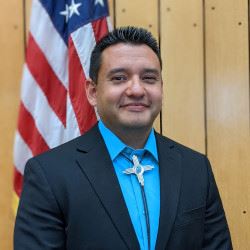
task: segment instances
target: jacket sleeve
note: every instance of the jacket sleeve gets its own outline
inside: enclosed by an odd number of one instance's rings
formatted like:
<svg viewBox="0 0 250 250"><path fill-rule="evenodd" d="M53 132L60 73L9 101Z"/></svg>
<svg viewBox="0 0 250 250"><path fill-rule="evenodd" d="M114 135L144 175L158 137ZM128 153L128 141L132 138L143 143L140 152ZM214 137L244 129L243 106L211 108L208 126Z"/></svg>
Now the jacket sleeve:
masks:
<svg viewBox="0 0 250 250"><path fill-rule="evenodd" d="M23 189L20 200L15 224L14 235L14 250L31 250L48 249L52 250L59 249L66 249L65 244L65 226L63 221L63 217L50 185L47 180L44 172L38 161L34 159L30 159L25 168Z"/></svg>
<svg viewBox="0 0 250 250"><path fill-rule="evenodd" d="M230 234L223 207L219 193L212 171L210 164L206 157L206 161L208 173L208 189L206 209L205 216L205 225L203 245L202 249L211 250L219 249L228 250L232 249L232 246Z"/></svg>

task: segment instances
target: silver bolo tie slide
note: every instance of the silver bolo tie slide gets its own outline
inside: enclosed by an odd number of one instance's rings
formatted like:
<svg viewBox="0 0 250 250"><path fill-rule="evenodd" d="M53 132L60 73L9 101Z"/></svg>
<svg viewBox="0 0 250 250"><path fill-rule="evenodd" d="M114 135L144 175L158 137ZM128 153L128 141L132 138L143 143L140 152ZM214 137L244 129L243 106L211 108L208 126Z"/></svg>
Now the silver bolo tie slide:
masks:
<svg viewBox="0 0 250 250"><path fill-rule="evenodd" d="M123 173L128 174L126 175L135 174L140 184L141 191L143 203L145 214L146 225L147 229L148 243L148 249L150 249L150 225L148 208L147 201L144 188L144 178L143 176L144 172L152 170L155 167L148 165L141 165L137 156L135 155L132 156L133 166L130 168L128 168L123 171ZM128 157L125 157L129 160L131 160L127 158Z"/></svg>

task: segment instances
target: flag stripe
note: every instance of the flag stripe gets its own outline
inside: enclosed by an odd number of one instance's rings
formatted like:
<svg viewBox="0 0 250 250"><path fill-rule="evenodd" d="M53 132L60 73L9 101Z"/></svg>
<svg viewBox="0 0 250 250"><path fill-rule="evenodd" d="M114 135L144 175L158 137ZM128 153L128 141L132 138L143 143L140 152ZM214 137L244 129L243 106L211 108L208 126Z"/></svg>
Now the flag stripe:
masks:
<svg viewBox="0 0 250 250"><path fill-rule="evenodd" d="M32 152L21 136L18 131L17 131L15 135L14 156L14 164L18 171L22 174L24 173L24 166L28 159L32 157Z"/></svg>
<svg viewBox="0 0 250 250"><path fill-rule="evenodd" d="M20 134L25 142L29 147L34 155L36 155L48 150L49 148L47 144L37 129L33 118L30 113L29 113L21 101L19 113L18 128Z"/></svg>
<svg viewBox="0 0 250 250"><path fill-rule="evenodd" d="M42 5L39 0L33 0L32 10L30 24L30 32L39 46L41 50L47 59L51 67L66 89L68 89L68 59L67 55L68 53L68 49L64 41L54 26L53 22L51 20L49 15ZM39 22L38 20L44 20Z"/></svg>
<svg viewBox="0 0 250 250"><path fill-rule="evenodd" d="M64 140L65 142L70 140L80 135L81 134L80 131L77 120L76 115L74 112L72 103L68 91L67 100L67 125L64 131Z"/></svg>
<svg viewBox="0 0 250 250"><path fill-rule="evenodd" d="M77 55L80 59L81 64L84 71L84 75L85 75L87 79L89 76L89 72L90 58L91 54L88 52L92 51L96 43L95 38L93 31L92 24L88 24L78 29L74 32L71 35L74 46L76 51L77 51ZM84 46L81 45L84 44Z"/></svg>
<svg viewBox="0 0 250 250"><path fill-rule="evenodd" d="M73 107L75 113L77 118L79 128L80 128L81 133L83 133L87 131L92 126L93 126L96 121L95 113L93 108L89 103L86 96L85 89L85 84L86 78L78 56L72 40L73 39L69 38L69 55L71 63L70 62L69 69L71 73L69 77L69 92Z"/></svg>
<svg viewBox="0 0 250 250"><path fill-rule="evenodd" d="M110 16L106 17L108 29L108 31L111 31L112 29L112 24Z"/></svg>
<svg viewBox="0 0 250 250"><path fill-rule="evenodd" d="M107 19L105 18L100 18L102 19L98 19L92 22L92 25L95 37L96 42L98 42L106 33L107 35L108 29Z"/></svg>
<svg viewBox="0 0 250 250"><path fill-rule="evenodd" d="M29 69L24 65L24 75L23 82L25 82L26 86L22 91L21 96L22 101L24 105L34 118L35 116L35 123L37 128L47 143L50 148L52 148L64 142L63 138L64 131L64 127L58 117L54 112L49 104L47 99L40 87L30 73ZM41 107L43 107L43 111L41 114ZM43 122L46 120L51 122Z"/></svg>
<svg viewBox="0 0 250 250"><path fill-rule="evenodd" d="M36 81L44 92L47 98L50 105L57 115L62 122L65 127L66 125L66 99L67 91L60 81L54 73L53 70L42 52L36 42L33 38L32 34L30 32L28 43L28 47L26 59L27 64L30 71ZM56 97L54 96L56 92Z"/></svg>
<svg viewBox="0 0 250 250"><path fill-rule="evenodd" d="M21 173L15 168L14 169L14 189L17 195L20 197L22 189L23 177Z"/></svg>

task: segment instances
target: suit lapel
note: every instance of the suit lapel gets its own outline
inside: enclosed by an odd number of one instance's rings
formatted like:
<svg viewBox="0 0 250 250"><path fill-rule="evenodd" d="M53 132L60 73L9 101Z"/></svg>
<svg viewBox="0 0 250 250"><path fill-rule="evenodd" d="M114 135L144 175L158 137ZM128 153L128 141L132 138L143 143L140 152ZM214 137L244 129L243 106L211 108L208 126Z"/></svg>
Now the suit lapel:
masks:
<svg viewBox="0 0 250 250"><path fill-rule="evenodd" d="M111 219L115 227L119 233L124 242L129 249L139 249L139 245L124 199L120 187L119 182L114 171L112 162L110 158L102 137L101 138L97 125L92 130L83 136L84 139L81 139L78 144L78 155L77 160L81 169L95 191L103 206L106 211Z"/></svg>
<svg viewBox="0 0 250 250"><path fill-rule="evenodd" d="M172 230L175 219L180 192L181 180L181 155L175 150L173 145L167 140L162 138L161 136L157 135L157 142L159 158L160 182L160 217L158 233L156 245L156 249L165 249Z"/></svg>

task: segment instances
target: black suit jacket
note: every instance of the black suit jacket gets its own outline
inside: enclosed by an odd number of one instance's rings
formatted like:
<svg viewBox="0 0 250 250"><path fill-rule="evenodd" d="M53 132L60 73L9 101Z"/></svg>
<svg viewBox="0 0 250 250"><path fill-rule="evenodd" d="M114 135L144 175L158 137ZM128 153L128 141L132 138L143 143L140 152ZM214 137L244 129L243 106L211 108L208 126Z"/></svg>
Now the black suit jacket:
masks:
<svg viewBox="0 0 250 250"><path fill-rule="evenodd" d="M82 136L28 161L25 170L23 191L21 197L16 220L14 236L14 249L18 250L61 249L77 250L82 249L113 249L117 250L128 249L139 249L139 244L110 158L106 147L96 125L94 128ZM205 156L172 141L156 133L156 138L159 158L160 180L160 218L156 249L182 250L211 249L219 249L226 250L232 248L228 227L222 205L209 162Z"/></svg>

